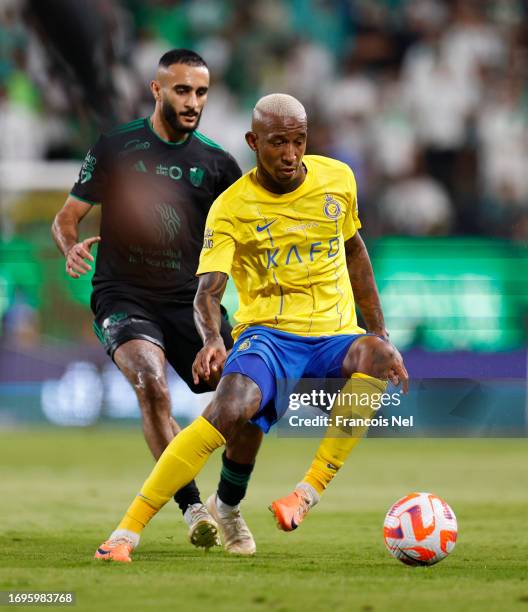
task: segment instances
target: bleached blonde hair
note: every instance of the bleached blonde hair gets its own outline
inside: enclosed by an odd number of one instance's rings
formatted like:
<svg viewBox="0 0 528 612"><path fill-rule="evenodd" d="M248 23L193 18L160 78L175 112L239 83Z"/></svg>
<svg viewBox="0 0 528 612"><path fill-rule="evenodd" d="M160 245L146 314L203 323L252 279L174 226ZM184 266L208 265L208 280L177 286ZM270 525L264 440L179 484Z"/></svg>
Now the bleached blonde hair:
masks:
<svg viewBox="0 0 528 612"><path fill-rule="evenodd" d="M303 105L297 99L290 95L281 93L273 93L260 98L256 104L253 111L253 118L259 120L262 114L268 114L279 117L296 117L300 115L306 116L306 112Z"/></svg>

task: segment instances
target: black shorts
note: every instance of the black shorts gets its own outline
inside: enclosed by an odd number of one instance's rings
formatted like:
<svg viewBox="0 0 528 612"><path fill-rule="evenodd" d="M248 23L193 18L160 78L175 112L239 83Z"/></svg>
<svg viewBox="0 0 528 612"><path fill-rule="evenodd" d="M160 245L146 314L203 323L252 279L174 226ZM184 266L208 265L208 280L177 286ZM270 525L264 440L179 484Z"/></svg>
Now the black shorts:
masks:
<svg viewBox="0 0 528 612"><path fill-rule="evenodd" d="M173 301L150 300L129 294L105 293L93 293L91 303L95 318L93 326L98 338L111 358L118 347L129 340L144 339L162 348L169 363L193 392L200 393L212 390L203 380L196 386L192 378L192 364L203 343L195 327L193 316L193 308L191 304L180 304ZM231 327L226 317L225 309L223 309L224 316L221 323L221 334L228 351L232 346Z"/></svg>

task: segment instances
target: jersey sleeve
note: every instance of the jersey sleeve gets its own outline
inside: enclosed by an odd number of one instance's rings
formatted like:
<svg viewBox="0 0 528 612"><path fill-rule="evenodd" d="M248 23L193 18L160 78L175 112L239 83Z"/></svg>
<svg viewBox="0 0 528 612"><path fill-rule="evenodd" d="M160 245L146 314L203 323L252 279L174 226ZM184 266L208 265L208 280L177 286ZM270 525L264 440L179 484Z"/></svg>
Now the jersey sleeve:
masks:
<svg viewBox="0 0 528 612"><path fill-rule="evenodd" d="M220 175L216 186L215 199L242 176L242 172L238 164L232 155L226 152L226 159L224 164L223 171Z"/></svg>
<svg viewBox="0 0 528 612"><path fill-rule="evenodd" d="M74 185L71 191L71 195L80 200L92 205L100 204L103 199L104 186L107 174L105 154L105 137L101 136L93 147L88 152L82 164L77 181Z"/></svg>
<svg viewBox="0 0 528 612"><path fill-rule="evenodd" d="M236 247L236 243L234 226L224 199L219 198L212 205L207 218L204 234L204 240L202 250L200 256L199 266L196 274L199 275L211 272L221 272L230 274Z"/></svg>
<svg viewBox="0 0 528 612"><path fill-rule="evenodd" d="M346 241L355 235L356 231L361 228L361 223L358 214L357 191L357 187L354 175L351 169L349 167L347 172L348 176L348 187L347 192L348 196L347 207L344 220L343 229L343 236L345 241Z"/></svg>

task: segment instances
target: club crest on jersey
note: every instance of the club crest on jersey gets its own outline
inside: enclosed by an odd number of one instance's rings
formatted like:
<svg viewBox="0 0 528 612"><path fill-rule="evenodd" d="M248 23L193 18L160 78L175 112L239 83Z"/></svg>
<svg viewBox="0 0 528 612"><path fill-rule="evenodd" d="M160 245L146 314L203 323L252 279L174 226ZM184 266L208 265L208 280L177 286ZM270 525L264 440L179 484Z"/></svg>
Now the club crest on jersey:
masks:
<svg viewBox="0 0 528 612"><path fill-rule="evenodd" d="M190 181L193 186L198 187L201 185L205 172L203 168L197 167L191 167L189 171Z"/></svg>
<svg viewBox="0 0 528 612"><path fill-rule="evenodd" d="M323 211L326 217L332 220L336 220L340 216L341 212L341 207L338 201L329 194L325 194L325 202L323 207Z"/></svg>

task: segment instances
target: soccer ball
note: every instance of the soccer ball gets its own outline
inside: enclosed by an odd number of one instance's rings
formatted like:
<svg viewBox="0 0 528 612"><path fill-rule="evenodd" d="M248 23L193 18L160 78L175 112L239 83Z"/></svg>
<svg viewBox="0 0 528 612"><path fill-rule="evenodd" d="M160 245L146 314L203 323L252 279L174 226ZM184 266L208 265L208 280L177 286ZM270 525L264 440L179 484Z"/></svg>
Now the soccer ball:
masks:
<svg viewBox="0 0 528 612"><path fill-rule="evenodd" d="M457 522L454 512L444 500L432 494L423 492L419 493L415 492L400 499L390 508L385 518L383 531L385 543L391 555L406 564L413 566L423 566L432 565L442 560L453 550L457 537Z"/></svg>

